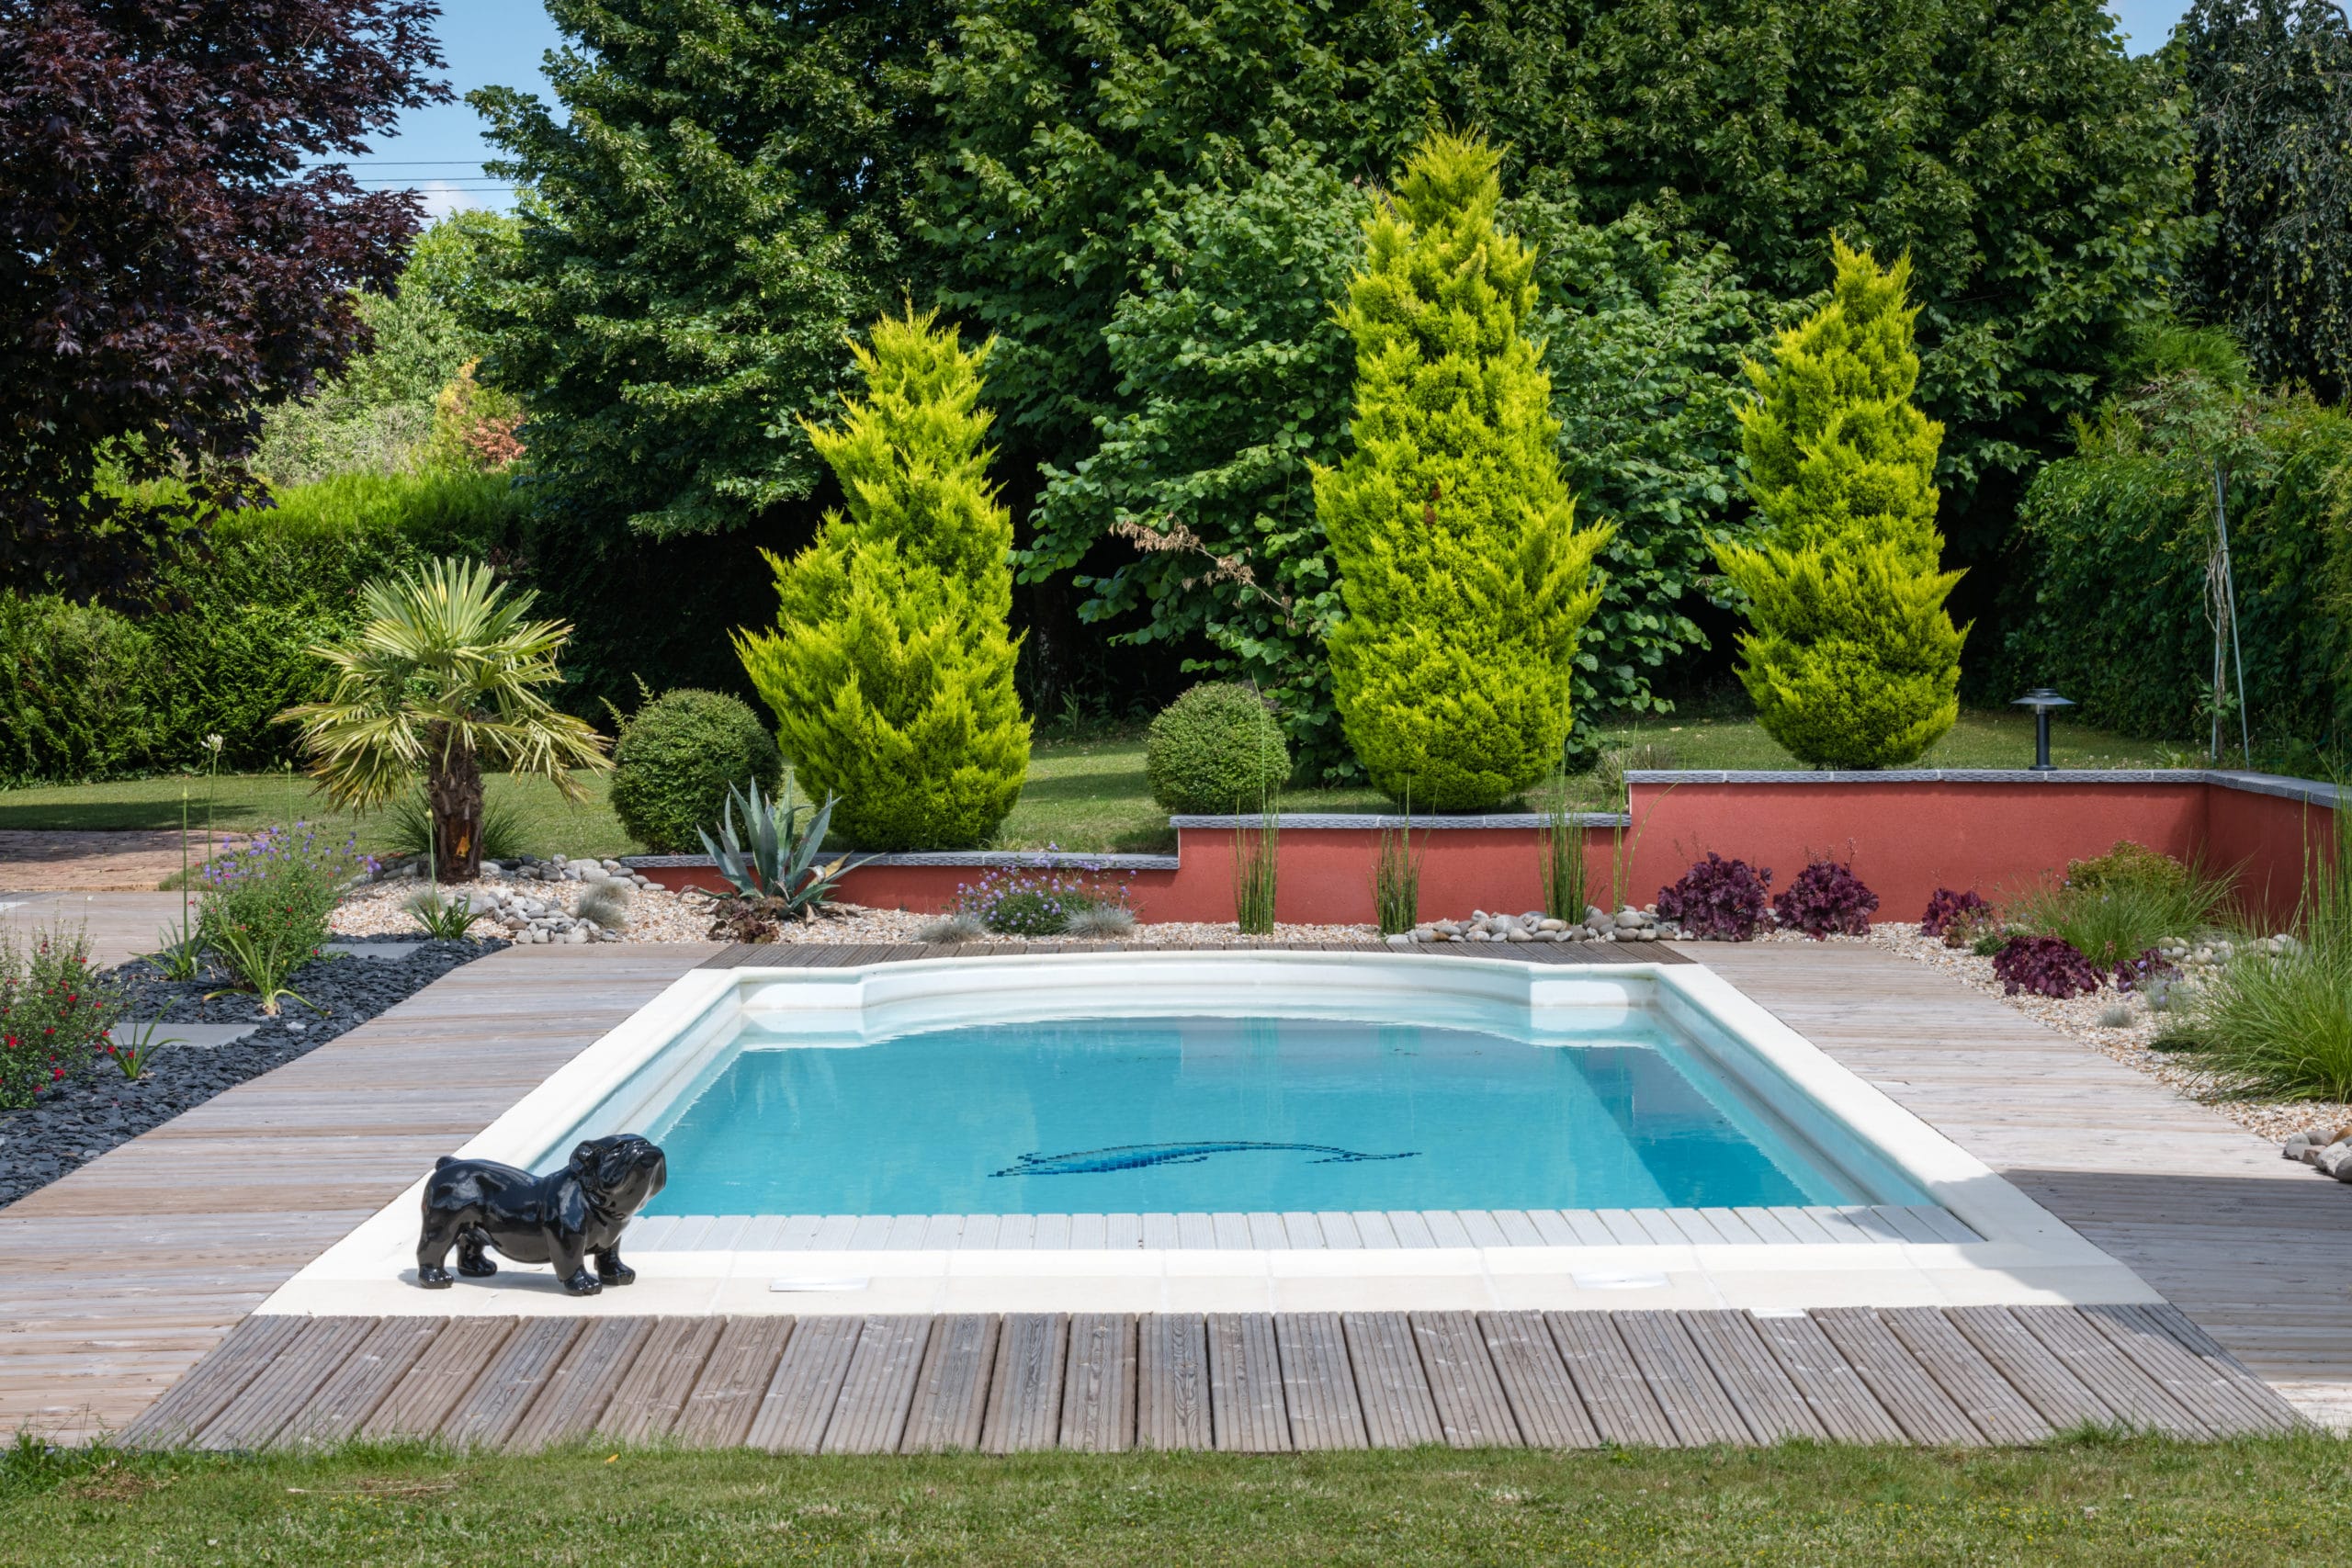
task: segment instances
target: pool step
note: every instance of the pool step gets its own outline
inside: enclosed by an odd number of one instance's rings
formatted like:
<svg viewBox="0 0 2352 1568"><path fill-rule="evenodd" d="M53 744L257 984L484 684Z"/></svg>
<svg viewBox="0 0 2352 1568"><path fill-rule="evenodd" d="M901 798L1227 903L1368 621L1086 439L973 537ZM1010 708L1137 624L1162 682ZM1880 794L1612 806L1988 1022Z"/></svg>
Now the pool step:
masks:
<svg viewBox="0 0 2352 1568"><path fill-rule="evenodd" d="M1940 1206L1820 1205L1759 1208L1008 1215L655 1216L635 1221L623 1241L629 1251L1173 1250L1370 1249L1508 1247L1970 1243L1983 1238Z"/></svg>

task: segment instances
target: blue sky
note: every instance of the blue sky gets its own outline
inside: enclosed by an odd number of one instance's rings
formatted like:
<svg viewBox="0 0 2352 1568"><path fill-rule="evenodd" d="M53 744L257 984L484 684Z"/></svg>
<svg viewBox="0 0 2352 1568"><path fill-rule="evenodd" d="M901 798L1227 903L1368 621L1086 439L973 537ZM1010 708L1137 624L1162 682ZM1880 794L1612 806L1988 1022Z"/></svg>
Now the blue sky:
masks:
<svg viewBox="0 0 2352 1568"><path fill-rule="evenodd" d="M481 163L493 154L481 137L481 121L462 101L406 115L397 134L374 143L370 157L352 161L355 173L367 184L382 187L414 186L424 194L429 209L436 215L461 206L510 207L511 193L481 175ZM449 65L449 82L459 94L490 84L541 90L540 62L546 51L559 46L560 38L538 0L462 0L444 9L439 33ZM2187 6L2184 0L2109 0L2136 54L2159 47Z"/></svg>

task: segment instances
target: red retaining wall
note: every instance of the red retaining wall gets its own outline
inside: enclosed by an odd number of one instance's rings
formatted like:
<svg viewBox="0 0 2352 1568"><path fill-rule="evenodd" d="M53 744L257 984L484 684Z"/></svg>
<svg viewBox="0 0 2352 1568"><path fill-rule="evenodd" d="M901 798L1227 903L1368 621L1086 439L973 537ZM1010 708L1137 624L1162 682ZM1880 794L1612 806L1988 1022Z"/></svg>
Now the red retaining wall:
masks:
<svg viewBox="0 0 2352 1568"><path fill-rule="evenodd" d="M1859 876L1881 895L1883 919L1915 920L1936 887L1974 888L1996 899L2128 838L2168 854L2237 872L2242 897L2276 921L2292 915L2308 853L2326 842L2325 787L2291 780L2184 771L2143 773L1629 774L1632 827L1625 831L1625 897L1644 905L1709 850L1771 868L1781 887L1815 853L1850 862ZM1539 823L1522 815L1415 829L1423 919L1539 907ZM1372 879L1379 836L1377 818L1294 818L1281 834L1276 918L1293 923L1364 922L1374 919ZM1236 829L1220 819L1178 818L1179 853L1104 873L1125 883L1144 920L1231 921ZM887 863L865 864L843 878L842 897L873 907L936 912L987 873L985 865ZM1611 886L1614 834L1598 827L1586 829L1588 877L1598 903ZM650 874L670 885L723 886L709 864L646 864Z"/></svg>

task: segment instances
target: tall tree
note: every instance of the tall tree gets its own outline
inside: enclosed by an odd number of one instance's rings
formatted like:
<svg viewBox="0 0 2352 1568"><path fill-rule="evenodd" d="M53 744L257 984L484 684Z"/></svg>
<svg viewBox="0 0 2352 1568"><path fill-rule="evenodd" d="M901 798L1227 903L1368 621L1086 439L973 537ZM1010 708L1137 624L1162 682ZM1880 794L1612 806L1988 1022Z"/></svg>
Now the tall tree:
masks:
<svg viewBox="0 0 2352 1568"><path fill-rule="evenodd" d="M2187 271L2188 306L2233 330L2256 376L2272 386L2300 380L2326 401L2342 400L2352 389L2352 24L2334 0L2198 0L2179 28L2173 46L2193 100L2194 210L2211 217L2213 227Z"/></svg>
<svg viewBox="0 0 2352 1568"><path fill-rule="evenodd" d="M839 387L845 335L916 282L921 262L903 239L928 121L918 67L946 22L934 0L827 0L782 7L725 0L549 0L549 13L569 42L546 66L561 117L533 95L496 86L469 96L508 157L499 167L531 186L511 282L479 306L473 321L493 343L484 375L530 401L533 457L547 505L573 527L663 537L740 530L769 509L808 497L823 470L797 422L824 409Z"/></svg>
<svg viewBox="0 0 2352 1568"><path fill-rule="evenodd" d="M1392 196L1366 226L1367 255L1340 318L1356 344L1354 451L1340 468L1317 470L1316 500L1340 573L1346 616L1329 639L1336 698L1348 738L1376 788L1439 809L1484 808L1510 799L1559 765L1572 717L1572 671L1577 635L1600 598L1590 568L1608 531L1575 526L1575 505L1561 478L1548 380L1524 329L1536 299L1533 254L1495 225L1501 198L1497 153L1477 139L1439 132L1416 150Z"/></svg>
<svg viewBox="0 0 2352 1568"><path fill-rule="evenodd" d="M258 409L307 392L368 342L351 290L390 287L421 211L412 193L362 191L337 157L360 154L400 114L449 96L428 73L443 63L429 28L436 6L419 0L0 0L0 582L89 597L132 595L145 584L163 544L214 506L255 493L243 462L254 446ZM185 473L189 504L166 510L125 503L125 486Z"/></svg>
<svg viewBox="0 0 2352 1568"><path fill-rule="evenodd" d="M1445 81L1455 114L1489 127L1521 179L1549 167L1571 181L1598 223L1646 205L1668 232L1690 230L1725 244L1750 285L1787 297L1813 297L1831 280L1825 236L1914 257L1920 310L1920 402L1949 429L1939 466L1947 531L1962 561L1989 561L1999 554L2022 475L2064 444L2069 419L2096 406L2123 333L2161 301L2184 234L2176 220L2184 194L2177 107L2154 62L2129 59L2100 0L1457 0ZM1972 591L1981 604L1995 584L1983 573Z"/></svg>
<svg viewBox="0 0 2352 1568"><path fill-rule="evenodd" d="M1763 728L1801 761L1836 768L1878 768L1914 761L1955 722L1962 631L1943 607L1960 575L1941 571L1934 474L1942 429L1911 402L1919 374L1907 257L1883 270L1871 255L1833 241L1836 281L1831 300L1804 322L1781 334L1770 367L1753 369L1758 398L1741 411L1747 486L1770 529L1759 547L1724 546L1719 553L1726 576L1747 599L1752 630L1741 637L1741 675Z"/></svg>

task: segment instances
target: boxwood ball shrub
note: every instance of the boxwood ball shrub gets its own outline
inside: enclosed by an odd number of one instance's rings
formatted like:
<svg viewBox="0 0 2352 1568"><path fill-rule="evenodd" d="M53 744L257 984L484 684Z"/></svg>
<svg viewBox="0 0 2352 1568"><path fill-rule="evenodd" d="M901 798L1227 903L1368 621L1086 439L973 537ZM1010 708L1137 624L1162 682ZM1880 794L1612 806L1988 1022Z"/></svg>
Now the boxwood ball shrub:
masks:
<svg viewBox="0 0 2352 1568"><path fill-rule="evenodd" d="M773 793L781 782L783 760L767 729L750 707L731 695L684 687L665 694L647 704L622 727L616 747L610 801L616 816L630 836L656 852L685 852L698 845L698 830L718 825L729 790L754 780L764 793Z"/></svg>
<svg viewBox="0 0 2352 1568"><path fill-rule="evenodd" d="M1280 789L1291 773L1291 761L1279 722L1257 691L1236 682L1204 682L1189 689L1152 721L1147 735L1146 772L1153 797L1163 808L1179 813L1226 813L1256 810L1265 798Z"/></svg>
<svg viewBox="0 0 2352 1568"><path fill-rule="evenodd" d="M1772 872L1710 851L1704 860L1694 863L1679 881L1660 890L1656 908L1660 918L1679 922L1685 936L1699 940L1742 942L1750 940L1767 924L1770 914L1769 891Z"/></svg>

